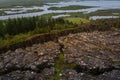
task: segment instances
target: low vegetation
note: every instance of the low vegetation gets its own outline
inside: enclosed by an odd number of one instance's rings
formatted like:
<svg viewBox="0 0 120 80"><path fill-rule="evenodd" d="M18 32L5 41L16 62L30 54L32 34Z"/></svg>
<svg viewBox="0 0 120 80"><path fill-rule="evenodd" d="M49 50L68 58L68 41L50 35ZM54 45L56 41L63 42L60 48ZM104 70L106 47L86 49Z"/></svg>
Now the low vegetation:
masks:
<svg viewBox="0 0 120 80"><path fill-rule="evenodd" d="M77 10L81 9L92 8L90 6L86 6L74 5L70 5L72 6L60 7L51 7L47 10Z"/></svg>
<svg viewBox="0 0 120 80"><path fill-rule="evenodd" d="M46 17L50 17L58 15L63 15L61 14L65 15L64 14L70 15L70 17L77 17L78 19L78 17L82 18L89 19L89 15L87 15L82 12L66 12L62 13L51 13L42 15L42 16L48 18Z"/></svg>
<svg viewBox="0 0 120 80"><path fill-rule="evenodd" d="M72 64L65 63L64 58L64 54L62 53L60 53L58 57L55 61L55 80L59 80L62 75L61 74L62 70L66 69L64 68L69 68L74 69L77 65L74 63L70 63Z"/></svg>
<svg viewBox="0 0 120 80"><path fill-rule="evenodd" d="M55 62L55 72L56 76L55 74L55 80L59 80L61 71L63 70L64 66L63 67L64 61L64 54L60 54Z"/></svg>
<svg viewBox="0 0 120 80"><path fill-rule="evenodd" d="M90 19L88 18L90 17L82 12L66 12L62 13L51 13L42 15L42 17L47 18L51 18L52 16L63 15L70 15L70 17L74 18L78 18L78 17L86 19Z"/></svg>
<svg viewBox="0 0 120 80"><path fill-rule="evenodd" d="M33 35L37 34L48 33L53 31L54 30L61 30L69 28L73 28L78 27L77 25L72 23L73 22L69 22L61 18L57 19L48 18L38 17L31 17L29 18L21 18L15 19L1 20L0 23L0 47L8 46L12 44L14 44L20 42Z"/></svg>
<svg viewBox="0 0 120 80"><path fill-rule="evenodd" d="M64 13L48 13L50 14L45 14L41 15L42 17L47 18L51 18L53 16L61 15L62 14L66 14Z"/></svg>
<svg viewBox="0 0 120 80"><path fill-rule="evenodd" d="M34 9L32 10L27 10L26 13L38 12L44 11L41 9Z"/></svg>
<svg viewBox="0 0 120 80"><path fill-rule="evenodd" d="M89 19L89 18L90 17L82 12L67 12L66 14L72 15L70 16L73 17L77 17Z"/></svg>
<svg viewBox="0 0 120 80"><path fill-rule="evenodd" d="M75 18L68 18L62 19L64 18L54 19L50 18L36 17L32 17L28 18L25 18L11 19L0 21L0 48L4 47L8 47L13 44L15 44L21 42L25 40L31 36L38 34L41 34L46 33L51 34L52 31L52 35L57 35L56 31L61 31L59 30L63 31L58 34L58 35L61 34L59 35L64 35L70 33L80 32L87 31L92 31L97 30L101 31L112 30L120 29L120 18L116 19L110 19L91 21L90 22L84 19L80 18L81 19ZM77 26L80 24L83 23L81 24L83 25ZM85 23L87 24L82 24Z"/></svg>
<svg viewBox="0 0 120 80"><path fill-rule="evenodd" d="M0 15L4 15L4 11L2 10L0 10Z"/></svg>
<svg viewBox="0 0 120 80"><path fill-rule="evenodd" d="M120 16L120 9L109 9L105 10L100 10L93 12L92 12L87 15L92 16Z"/></svg>
<svg viewBox="0 0 120 80"><path fill-rule="evenodd" d="M89 20L82 18L77 17L79 18L75 17L77 18L74 17L72 18L71 16L70 18L67 18L63 19L73 23L74 24L82 24L90 22L89 21Z"/></svg>
<svg viewBox="0 0 120 80"><path fill-rule="evenodd" d="M115 18L117 19L112 18L110 19L100 19L93 21L92 20L88 23L84 25L83 24L80 28L84 31L88 31L86 32L91 31L96 31L94 30L101 31L114 30L119 30L120 28L120 18Z"/></svg>

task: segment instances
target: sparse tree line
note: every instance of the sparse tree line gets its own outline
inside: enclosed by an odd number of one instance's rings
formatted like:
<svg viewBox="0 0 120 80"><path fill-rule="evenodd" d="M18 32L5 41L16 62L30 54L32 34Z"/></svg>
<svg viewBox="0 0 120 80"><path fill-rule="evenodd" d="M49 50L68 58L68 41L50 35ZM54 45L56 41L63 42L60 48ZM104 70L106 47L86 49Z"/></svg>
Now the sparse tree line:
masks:
<svg viewBox="0 0 120 80"><path fill-rule="evenodd" d="M10 19L4 21L0 21L0 37L4 37L6 35L13 35L11 36L16 35L22 33L26 33L30 31L33 33L37 33L48 32L55 29L60 29L61 27L64 28L69 25L66 25L69 23L70 24L69 22L65 21L61 18L57 19L48 18L36 17L31 17L29 18L24 18Z"/></svg>
<svg viewBox="0 0 120 80"><path fill-rule="evenodd" d="M27 39L25 38L28 38L36 34L43 33L49 33L50 36L51 34L50 38L50 40L56 36L56 35L58 36L62 35L62 36L66 35L70 33L86 32L99 31L114 30L118 29L116 30L120 29L120 18L114 19L104 19L93 21L91 21L88 23L83 24L78 26L77 24L72 24L74 23L65 20L61 18L57 19L46 18L38 17L29 17L31 18L26 18L10 19L2 21L0 21L0 48L5 47L7 47L13 44L15 44L21 42L25 42L23 41ZM44 37L43 39L45 39L43 40L44 42L46 38L47 39L49 39L49 38ZM55 31L57 30L63 30L61 31Z"/></svg>
<svg viewBox="0 0 120 80"><path fill-rule="evenodd" d="M1 20L0 23L0 38L4 38L6 35L10 35L12 36L22 33L26 33L30 32L34 34L38 33L42 33L49 32L52 30L61 30L61 29L77 27L78 26L74 24L61 18L56 19L48 18L37 17L39 16L35 17L23 18L12 19L4 20L5 21ZM84 25L80 26L81 30L86 31L100 30L102 31L118 28L120 28L120 18L116 18L118 19L104 19L93 21L91 21L91 22Z"/></svg>

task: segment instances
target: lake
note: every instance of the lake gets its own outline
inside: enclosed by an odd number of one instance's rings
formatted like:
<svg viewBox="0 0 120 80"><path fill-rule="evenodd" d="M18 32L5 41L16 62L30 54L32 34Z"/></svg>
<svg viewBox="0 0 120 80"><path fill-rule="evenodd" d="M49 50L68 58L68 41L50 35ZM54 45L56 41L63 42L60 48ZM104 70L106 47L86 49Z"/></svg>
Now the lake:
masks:
<svg viewBox="0 0 120 80"><path fill-rule="evenodd" d="M69 2L65 2L53 3L46 3L48 4L41 6L43 7L38 6L26 7L28 8L24 7L25 6L18 8L20 7L5 9L7 10L3 9L0 9L0 10L4 10L7 12L5 13L10 14L8 15L0 16L0 20L4 20L10 18L17 18L26 17L39 16L45 14L52 13L56 13L71 12L82 12L89 13L94 12L98 10L113 9L120 9L120 1L73 1ZM62 7L69 6L71 5L75 5L90 6L96 6L94 7L85 9L75 10L48 10L48 8L53 7ZM38 12L26 13L22 13L23 11L32 10L34 9L42 9L43 11ZM21 13L17 14L17 11L15 12L13 12L14 10L20 10Z"/></svg>

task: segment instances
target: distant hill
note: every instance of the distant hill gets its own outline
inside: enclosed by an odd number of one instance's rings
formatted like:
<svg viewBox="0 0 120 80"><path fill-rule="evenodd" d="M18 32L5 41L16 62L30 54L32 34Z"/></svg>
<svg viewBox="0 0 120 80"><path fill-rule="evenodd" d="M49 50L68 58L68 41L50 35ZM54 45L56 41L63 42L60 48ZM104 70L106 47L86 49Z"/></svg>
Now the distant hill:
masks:
<svg viewBox="0 0 120 80"><path fill-rule="evenodd" d="M40 5L44 3L51 2L65 1L69 1L67 0L0 0L0 7L5 7L18 6L27 6L36 5Z"/></svg>
<svg viewBox="0 0 120 80"><path fill-rule="evenodd" d="M38 5L40 6L41 4L50 2L54 2L67 1L71 1L69 0L0 0L0 9L1 7L5 7L18 6L25 6Z"/></svg>
<svg viewBox="0 0 120 80"><path fill-rule="evenodd" d="M39 2L37 1L42 2L50 2L63 1L106 1L104 0L0 0L0 3L4 3L8 2L6 3L11 2ZM120 0L105 0L108 1L120 1Z"/></svg>
<svg viewBox="0 0 120 80"><path fill-rule="evenodd" d="M0 0L0 9L1 7L5 7L18 6L28 6L35 5L39 5L39 6L44 3L54 2L67 1L106 1L104 0ZM108 1L115 1L115 0L105 0ZM120 0L116 0L117 1L120 1Z"/></svg>
<svg viewBox="0 0 120 80"><path fill-rule="evenodd" d="M24 5L22 6L27 5L25 6L30 5L35 5L43 3L53 2L66 1L71 1L69 0L0 0L0 7L8 7L18 5L19 6L20 5Z"/></svg>
<svg viewBox="0 0 120 80"><path fill-rule="evenodd" d="M38 1L38 2L55 2L58 1L58 0L0 0L0 4L1 2L35 2ZM59 1L66 1L66 0L59 0ZM68 1L68 0L67 0Z"/></svg>

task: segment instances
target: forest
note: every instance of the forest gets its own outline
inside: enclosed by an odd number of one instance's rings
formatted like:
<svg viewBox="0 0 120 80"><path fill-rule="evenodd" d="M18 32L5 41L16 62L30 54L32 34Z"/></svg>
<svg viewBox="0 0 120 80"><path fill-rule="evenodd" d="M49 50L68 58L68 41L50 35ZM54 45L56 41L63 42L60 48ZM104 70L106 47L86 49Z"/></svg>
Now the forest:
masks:
<svg viewBox="0 0 120 80"><path fill-rule="evenodd" d="M37 16L37 17L20 18L13 19L3 20L0 21L0 47L3 46L8 45L22 41L27 38L33 35L38 34L45 33L49 33L54 30L62 30L68 28L78 27L78 24L73 24L73 23L68 21L61 18L55 19L51 18L47 18Z"/></svg>
<svg viewBox="0 0 120 80"><path fill-rule="evenodd" d="M0 31L1 29L0 33L0 37L3 38L7 35L13 35L11 36L16 35L22 33L26 33L30 31L32 31L32 33L39 33L50 32L48 31L59 29L59 30L62 29L67 28L69 26L70 28L70 25L74 25L73 24L69 22L62 19L62 18L55 19L49 18L35 17L32 17L28 18L24 18L10 19L3 21L1 19L0 24Z"/></svg>

